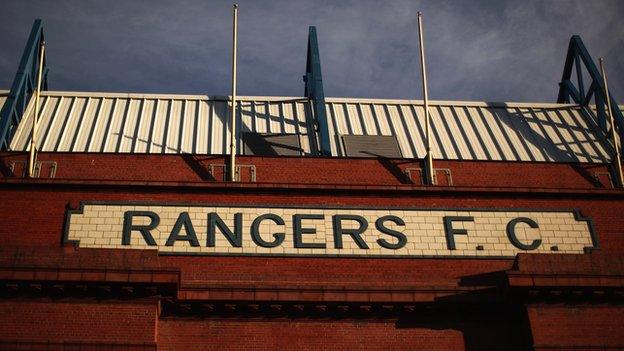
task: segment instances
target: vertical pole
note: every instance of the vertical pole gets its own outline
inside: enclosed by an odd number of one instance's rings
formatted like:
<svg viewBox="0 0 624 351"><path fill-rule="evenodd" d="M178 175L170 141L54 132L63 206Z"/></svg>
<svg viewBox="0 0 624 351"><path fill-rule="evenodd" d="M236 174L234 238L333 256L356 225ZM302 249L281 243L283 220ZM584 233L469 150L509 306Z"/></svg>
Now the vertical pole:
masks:
<svg viewBox="0 0 624 351"><path fill-rule="evenodd" d="M236 181L236 165L235 161L236 153L236 85L237 59L237 25L238 5L234 3L233 8L233 48L232 71L232 88L231 99L232 103L231 108L231 128L230 161L230 181Z"/></svg>
<svg viewBox="0 0 624 351"><path fill-rule="evenodd" d="M434 174L431 150L430 137L430 123L428 99L426 69L424 51L424 36L422 26L422 13L418 11L419 42L421 61L421 68L423 92L424 106L425 118L426 140L425 170L425 182L428 184L434 184Z"/></svg>
<svg viewBox="0 0 624 351"><path fill-rule="evenodd" d="M45 50L45 42L41 41L40 45L39 56L39 61L37 77L37 83L35 91L35 101L31 139L29 161L29 177L32 178L34 177L36 162L36 151L37 146L36 141L37 137L36 133L38 121L39 111L39 103L41 87L41 83Z"/></svg>
<svg viewBox="0 0 624 351"><path fill-rule="evenodd" d="M620 152L620 146L612 112L611 101L608 88L606 72L604 65L604 59L599 57L600 68L603 79L604 89L605 87L604 95L606 100L607 106L607 111L611 128L611 136L613 143L615 153L612 167L614 168L615 176L615 182L616 187L624 187L624 178L623 178L621 161Z"/></svg>

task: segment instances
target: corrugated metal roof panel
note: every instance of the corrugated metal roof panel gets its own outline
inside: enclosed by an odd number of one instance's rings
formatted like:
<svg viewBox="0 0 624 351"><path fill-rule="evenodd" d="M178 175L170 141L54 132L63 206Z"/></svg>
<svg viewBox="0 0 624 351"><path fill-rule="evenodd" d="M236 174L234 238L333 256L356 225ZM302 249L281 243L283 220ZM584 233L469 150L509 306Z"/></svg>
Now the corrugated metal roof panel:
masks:
<svg viewBox="0 0 624 351"><path fill-rule="evenodd" d="M229 108L226 98L202 96L53 92L45 92L41 100L41 118L38 128L39 150L47 151L137 153L170 153L225 154L229 149ZM568 104L529 104L432 101L430 110L433 157L437 159L583 162L606 162L610 159L611 147L593 120L592 111ZM332 155L345 156L342 135L373 135L394 136L398 142L401 153L405 158L422 158L425 154L425 123L422 102L413 100L391 100L326 98L326 108ZM251 132L301 135L301 146L305 154L315 154L317 149L315 133L311 127L311 106L305 98L243 97L237 103L238 149L242 153L241 133ZM29 106L26 115L16 132L11 145L12 150L27 150L30 140L33 106Z"/></svg>

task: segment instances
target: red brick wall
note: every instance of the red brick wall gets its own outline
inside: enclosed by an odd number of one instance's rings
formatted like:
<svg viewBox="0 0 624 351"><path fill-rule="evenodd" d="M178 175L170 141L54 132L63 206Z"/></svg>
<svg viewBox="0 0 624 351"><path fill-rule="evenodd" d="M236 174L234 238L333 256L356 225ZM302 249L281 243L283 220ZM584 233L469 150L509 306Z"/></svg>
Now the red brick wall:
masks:
<svg viewBox="0 0 624 351"><path fill-rule="evenodd" d="M30 300L2 299L0 303L0 348L11 349L11 345L28 347L36 349L41 341L58 345L65 344L76 344L88 349L88 345L106 344L133 346L140 350L142 346L154 345L156 339L156 334L158 311L158 301L134 301L130 302L110 301L105 302L78 300L69 300L61 301L28 299Z"/></svg>
<svg viewBox="0 0 624 351"><path fill-rule="evenodd" d="M531 329L536 350L567 349L615 349L624 349L624 307L604 304L602 305L584 305L576 306L554 305L533 305L528 308Z"/></svg>
<svg viewBox="0 0 624 351"><path fill-rule="evenodd" d="M353 195L341 197L305 193L279 194L240 194L216 194L209 192L182 193L164 192L157 189L142 191L116 188L96 190L92 189L65 189L52 191L46 188L36 191L32 189L6 190L2 191L3 198L12 200L0 202L0 212L5 220L0 229L0 239L5 245L60 246L67 203L77 205L81 200L165 202L169 201L201 203L253 203L349 205L438 207L535 208L579 208L584 215L593 219L602 251L624 252L624 238L621 234L624 227L624 202L614 199L592 200L575 197L568 199L514 197L506 194L497 195L462 197L434 195L420 198L409 194L401 196L379 196ZM387 279L404 280L405 275L411 274L412 279L436 279L440 277L457 277L471 273L465 267L469 267L475 274L490 270L503 270L506 265L493 260L474 260L470 265L461 260L403 260L399 259L347 261L334 259L319 264L334 266L335 279L342 279L344 273L343 264L353 265L351 281L367 276L383 276L388 272L397 272L396 278L386 274ZM272 276L282 280L301 279L301 273L310 279L325 276L315 267L318 260L277 259L283 271L276 273L270 260L239 258L234 261L221 258L166 257L174 266L187 267L182 275L195 280L215 273L222 278L229 271L233 280L243 277L253 279L254 274L267 274L267 279ZM210 262L224 266L223 273L217 273L204 264ZM288 268L287 262L307 263ZM236 270L240 266L255 267L249 270Z"/></svg>
<svg viewBox="0 0 624 351"><path fill-rule="evenodd" d="M463 259L454 260L432 259L417 259L345 258L300 258L238 257L234 259L226 257L198 257L160 256L164 263L181 268L183 281L212 281L250 283L312 284L320 282L350 286L360 286L381 287L425 285L431 286L447 284L455 285L461 277L503 270L511 268L513 260L485 260Z"/></svg>
<svg viewBox="0 0 624 351"><path fill-rule="evenodd" d="M419 165L409 160L348 159L330 158L301 158L239 157L240 164L253 164L257 165L258 183L241 183L243 189L228 187L223 183L208 181L207 165L211 163L225 163L225 158L220 156L94 154L46 153L40 155L40 160L53 160L58 162L57 178L48 184L14 183L19 180L7 170L11 162L25 159L26 154L3 153L0 159L0 195L7 200L0 203L0 214L5 220L0 230L0 241L14 245L58 245L67 204L77 205L81 201L144 201L148 202L243 203L383 206L482 208L578 208L585 215L594 219L603 250L623 252L624 242L620 234L624 229L624 221L622 217L624 192L597 187L593 179L594 172L607 172L605 166L545 163L437 161L435 167L452 169L454 187L436 191L439 187L420 188L405 184L403 170ZM289 188L297 184L304 185L299 188ZM454 188L462 189L455 193Z"/></svg>
<svg viewBox="0 0 624 351"><path fill-rule="evenodd" d="M342 196L311 194L304 191L300 192L268 194L257 191L248 194L203 192L172 192L155 189L140 190L112 187L102 187L100 191L90 188L74 188L50 189L44 186L40 190L28 189L2 189L3 198L12 200L0 202L3 224L0 228L0 240L4 245L47 246L60 246L67 203L77 205L81 200L166 202L168 201L217 204L240 203L307 204L315 205L322 204L334 206L348 205L393 206L483 208L579 208L584 215L593 218L602 252L624 252L624 238L621 234L624 227L624 202L617 199L584 199L579 196L561 199L530 195L520 196L504 194L496 195L476 195L463 197L435 195L417 196L410 194L389 196L358 194ZM172 266L183 268L183 278L188 279L203 279L215 275L222 279L229 275L233 279L253 280L257 279L295 281L305 278L311 281L332 279L357 282L366 277L400 282L422 280L437 282L466 275L506 269L511 265L511 259L503 263L496 260L469 260L341 259L293 259L279 258L272 260L260 258L240 258L162 257L163 262L171 262ZM210 268L210 263L222 268L218 272ZM280 269L275 269L275 261ZM348 272L343 267L351 267ZM326 271L334 275L322 274Z"/></svg>
<svg viewBox="0 0 624 351"><path fill-rule="evenodd" d="M328 190L247 189L241 190L189 189L149 187L97 186L52 187L43 185L23 187L12 184L0 189L3 198L8 200L0 203L0 212L5 220L0 230L0 240L7 244L45 246L59 244L67 205L78 206L80 201L135 201L156 203L161 202L183 202L203 204L266 204L326 206L356 206L448 208L483 208L580 209L582 214L594 220L602 249L610 251L624 251L624 237L620 234L624 229L624 203L620 197L596 196L589 194L573 194L499 193L431 194L424 192L401 192L385 193L365 191L355 191L348 193Z"/></svg>
<svg viewBox="0 0 624 351"><path fill-rule="evenodd" d="M74 153L40 153L38 160L57 162L56 179L157 181L172 182L190 182L215 181L208 172L209 164L227 164L227 159L222 156L103 154ZM359 159L302 157L259 157L241 156L236 158L239 165L256 165L257 183L308 184L391 185L412 184L404 173L405 169L422 167L419 161L409 160ZM575 188L591 189L600 188L610 188L610 184L598 184L593 178L596 173L609 172L604 165L532 162L480 161L435 161L434 168L451 169L453 186L492 187ZM28 155L24 153L0 153L0 175L9 178L16 178L9 170L11 162L27 160ZM439 173L440 184L447 184L445 177ZM243 180L249 179L248 171L243 170ZM420 184L417 178L418 172L414 171L414 183ZM223 173L220 168L217 173L220 177Z"/></svg>
<svg viewBox="0 0 624 351"><path fill-rule="evenodd" d="M366 318L338 318L330 314L325 316L293 318L277 317L261 318L257 316L222 317L208 316L203 319L195 318L165 317L159 321L159 350L180 350L219 349L226 350L243 349L266 350L504 350L525 350L528 344L524 318L516 310L502 305L490 304L475 308L468 305L449 305L440 308L433 306L421 308L391 318L373 315Z"/></svg>
<svg viewBox="0 0 624 351"><path fill-rule="evenodd" d="M291 350L295 351L316 350L464 350L464 342L462 332L458 330L448 329L434 330L426 328L413 328L397 329L394 321L369 321L297 320L200 320L164 319L159 322L159 351L178 350Z"/></svg>

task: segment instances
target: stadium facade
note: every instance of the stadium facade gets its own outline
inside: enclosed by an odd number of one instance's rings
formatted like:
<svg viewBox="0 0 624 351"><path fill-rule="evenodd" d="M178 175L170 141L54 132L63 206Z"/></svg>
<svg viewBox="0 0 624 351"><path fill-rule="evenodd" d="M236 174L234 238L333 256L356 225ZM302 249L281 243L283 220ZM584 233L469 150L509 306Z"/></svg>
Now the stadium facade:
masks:
<svg viewBox="0 0 624 351"><path fill-rule="evenodd" d="M237 157L233 168L228 156L231 129L229 97L48 91L46 61L42 59L43 25L36 20L11 90L0 93L0 196L0 241L0 349L41 350L349 349L453 350L612 350L624 348L624 194L616 156L624 120L613 97L606 98L602 77L579 37L571 37L557 103L502 103L435 101L429 103L434 179L427 180L425 115L423 101L332 98L323 95L315 30L310 31L305 97L240 97L235 105ZM35 155L29 162L35 113ZM572 75L574 70L585 70L586 83ZM35 99L39 70L44 91ZM236 181L228 181L228 171L234 170Z"/></svg>

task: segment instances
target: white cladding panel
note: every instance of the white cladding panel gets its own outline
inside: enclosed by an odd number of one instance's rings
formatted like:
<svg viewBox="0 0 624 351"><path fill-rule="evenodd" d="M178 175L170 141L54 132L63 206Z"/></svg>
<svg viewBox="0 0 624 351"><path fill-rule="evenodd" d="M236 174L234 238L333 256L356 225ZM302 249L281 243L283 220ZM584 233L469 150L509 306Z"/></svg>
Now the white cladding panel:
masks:
<svg viewBox="0 0 624 351"><path fill-rule="evenodd" d="M534 104L492 104L455 102L434 104L430 106L432 149L435 159L528 161L575 162L607 162L610 158L610 146L606 143L603 133L588 119L591 112L572 105ZM349 134L378 135L394 135L398 140L403 156L407 158L423 158L425 154L425 119L422 105L410 102L364 101L354 108L351 102L328 99L327 110L331 138L332 154L343 157L344 152L339 135Z"/></svg>
<svg viewBox="0 0 624 351"><path fill-rule="evenodd" d="M230 127L229 118L230 108L226 99L203 96L195 96L46 92L41 99L41 115L38 130L40 150L64 152L161 153L226 154L229 150ZM609 162L611 147L596 124L591 110L568 104L491 104L476 102L433 102L430 107L432 147L434 159L569 162ZM398 142L404 158L423 158L425 154L425 118L421 101L329 98L325 101L332 156L345 156L341 135L394 135ZM299 134L304 154L315 154L317 148L315 135L311 135L312 111L309 101L301 98L243 97L237 102L238 150L243 150L241 134L246 132ZM17 151L27 150L30 142L33 109L32 102L11 143L11 149Z"/></svg>

